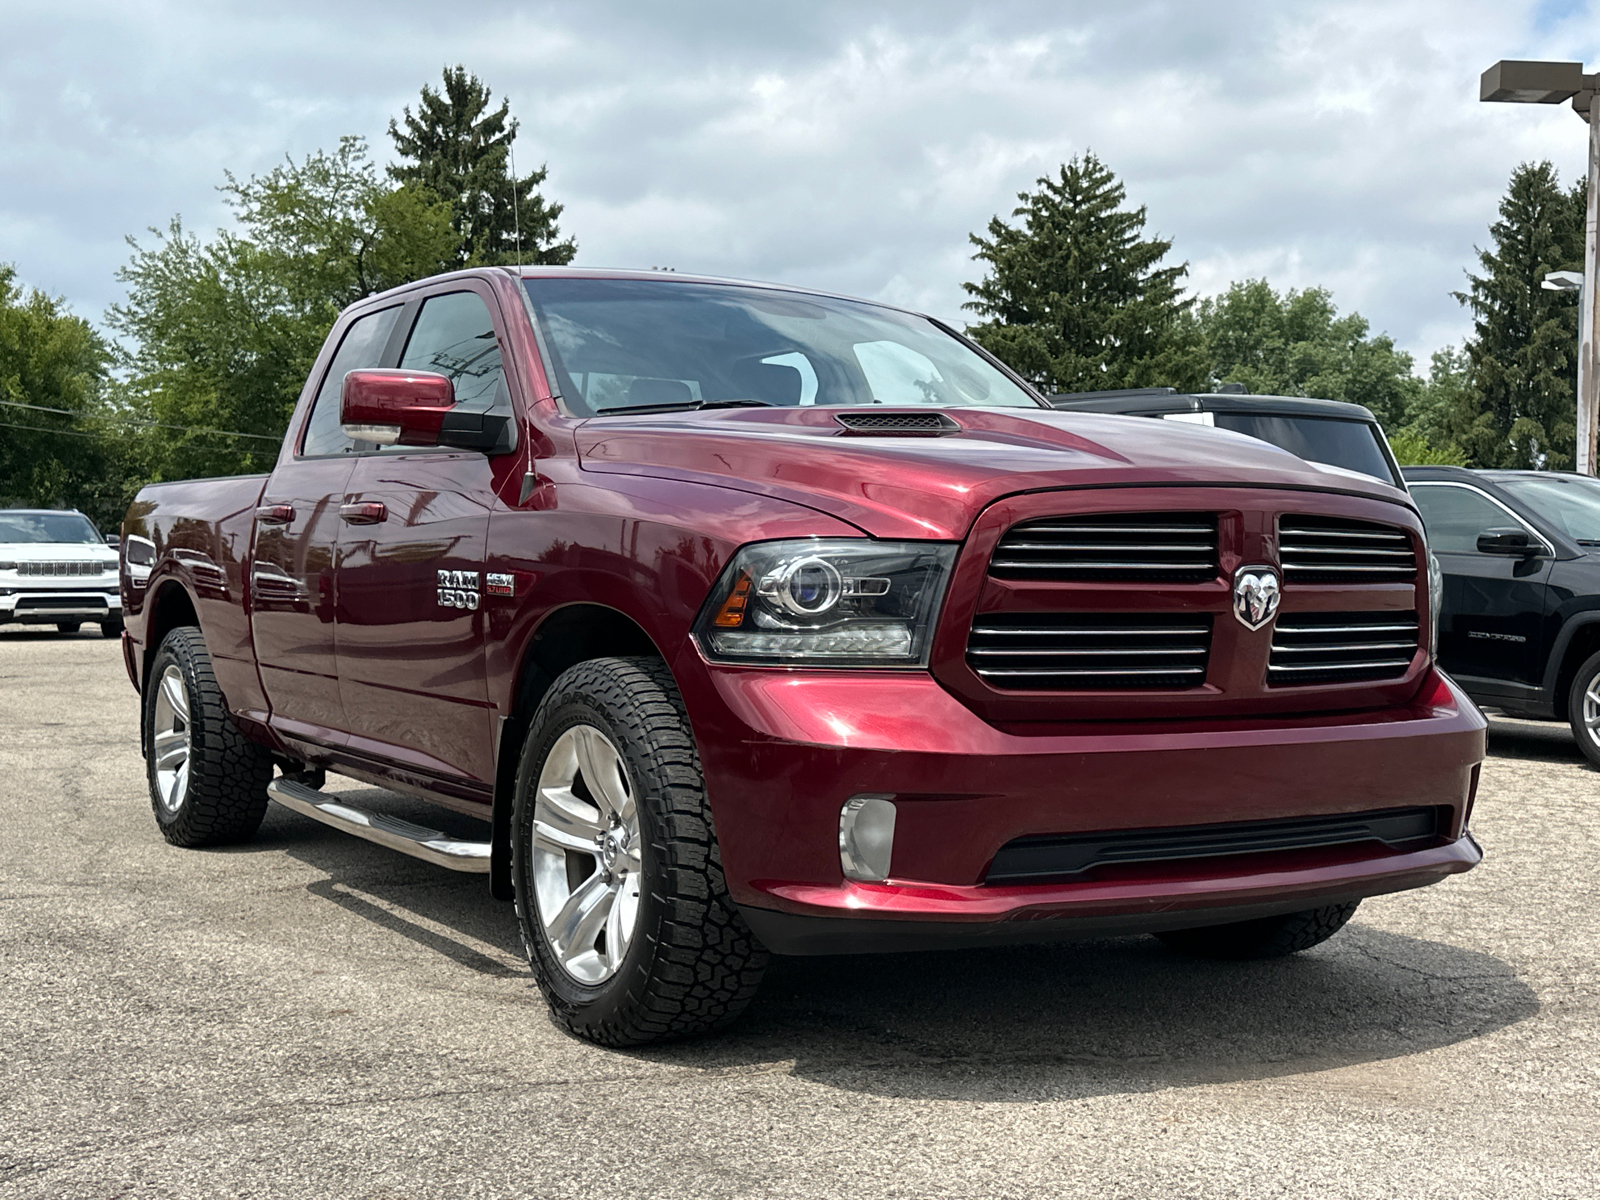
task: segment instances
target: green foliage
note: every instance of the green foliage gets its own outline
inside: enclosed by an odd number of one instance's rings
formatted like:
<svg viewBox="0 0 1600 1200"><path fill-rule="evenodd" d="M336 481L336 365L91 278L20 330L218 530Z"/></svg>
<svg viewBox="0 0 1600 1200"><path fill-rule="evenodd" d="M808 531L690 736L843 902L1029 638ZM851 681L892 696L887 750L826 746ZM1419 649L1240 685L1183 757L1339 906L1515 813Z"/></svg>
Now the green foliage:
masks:
<svg viewBox="0 0 1600 1200"><path fill-rule="evenodd" d="M1539 285L1547 272L1582 267L1585 190L1582 183L1563 190L1550 162L1518 166L1499 207L1500 219L1489 228L1494 248L1477 252L1482 275L1469 273L1469 292L1455 294L1474 314L1474 335L1467 345L1469 385L1457 396L1459 411L1451 418L1461 429L1458 440L1473 466L1570 469L1574 462L1577 314L1575 293L1546 291Z"/></svg>
<svg viewBox="0 0 1600 1200"><path fill-rule="evenodd" d="M1388 335L1368 336L1369 323L1356 312L1340 317L1328 291L1318 287L1278 294L1265 280L1249 280L1234 284L1222 296L1204 299L1198 307L1198 324L1211 364L1212 382L1241 382L1254 394L1304 396L1352 402L1367 406L1387 428L1398 428L1420 396L1423 387L1413 375L1411 356L1396 349Z"/></svg>
<svg viewBox="0 0 1600 1200"><path fill-rule="evenodd" d="M522 263L564 265L573 259L577 246L571 238L561 240L557 220L564 206L547 201L538 190L548 175L544 165L523 178L513 179L508 160L519 125L509 117L509 101L490 112L491 91L460 65L444 70L442 92L424 85L415 116L408 105L403 112L403 125L390 121L389 133L403 162L389 168L390 176L401 183L426 189L450 204L457 241L453 261L455 266L512 264L518 260L517 225L520 220Z"/></svg>
<svg viewBox="0 0 1600 1200"><path fill-rule="evenodd" d="M1387 439L1397 462L1402 466L1451 465L1466 466L1465 455L1456 445L1441 449L1434 446L1411 428L1394 431Z"/></svg>
<svg viewBox="0 0 1600 1200"><path fill-rule="evenodd" d="M157 422L144 436L155 479L269 470L292 409L331 324L343 307L367 295L447 269L456 246L448 206L420 189L380 182L361 138L344 138L335 153L318 152L242 182L229 175L223 189L238 224L205 243L175 219L146 247L129 238L133 258L117 275L129 288L127 302L111 307L107 321L134 347L127 357L129 403L137 414Z"/></svg>
<svg viewBox="0 0 1600 1200"><path fill-rule="evenodd" d="M0 506L80 507L106 531L118 527L125 503L127 466L120 442L99 430L110 415L107 407L109 347L87 322L68 313L62 301L16 285L14 268L0 263L0 491Z"/></svg>
<svg viewBox="0 0 1600 1200"><path fill-rule="evenodd" d="M1058 178L1039 177L1037 192L1019 194L1018 226L992 218L987 238L971 235L975 259L989 264L984 280L963 285L973 299L964 306L988 320L967 330L985 348L1048 391L1071 391L1166 385L1189 391L1203 386L1208 375L1205 353L1180 286L1188 266L1160 266L1172 246L1170 240L1143 238L1146 208L1124 209L1125 188L1098 158L1088 152L1061 167Z"/></svg>

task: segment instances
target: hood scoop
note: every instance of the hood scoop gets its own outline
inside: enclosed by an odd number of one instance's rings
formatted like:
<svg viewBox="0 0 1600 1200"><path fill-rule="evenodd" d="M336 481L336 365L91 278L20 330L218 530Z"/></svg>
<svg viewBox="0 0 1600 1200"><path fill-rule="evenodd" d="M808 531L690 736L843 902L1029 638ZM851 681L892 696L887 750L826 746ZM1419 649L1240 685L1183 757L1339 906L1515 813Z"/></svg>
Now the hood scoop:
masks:
<svg viewBox="0 0 1600 1200"><path fill-rule="evenodd" d="M849 434L871 436L937 436L960 432L964 427L943 413L907 411L895 412L868 411L864 412L835 413L834 420Z"/></svg>

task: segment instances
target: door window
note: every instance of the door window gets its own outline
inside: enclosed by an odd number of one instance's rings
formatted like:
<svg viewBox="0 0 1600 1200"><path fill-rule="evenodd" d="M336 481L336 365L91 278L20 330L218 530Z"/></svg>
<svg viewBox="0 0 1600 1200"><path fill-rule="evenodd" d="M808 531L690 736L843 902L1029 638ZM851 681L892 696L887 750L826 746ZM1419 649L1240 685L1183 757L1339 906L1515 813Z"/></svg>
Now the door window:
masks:
<svg viewBox="0 0 1600 1200"><path fill-rule="evenodd" d="M1423 517L1430 548L1437 553L1477 554L1477 539L1479 534L1490 528L1525 527L1511 512L1481 493L1462 486L1446 484L1412 484L1412 492Z"/></svg>
<svg viewBox="0 0 1600 1200"><path fill-rule="evenodd" d="M479 411L495 403L504 377L504 366L487 304L477 293L468 291L431 297L424 304L406 345L400 368L444 374L452 380L457 403Z"/></svg>
<svg viewBox="0 0 1600 1200"><path fill-rule="evenodd" d="M379 366L387 343L401 310L400 305L358 318L346 331L315 399L301 447L301 454L308 457L351 453L357 444L344 433L341 424L341 396L344 377L351 370Z"/></svg>

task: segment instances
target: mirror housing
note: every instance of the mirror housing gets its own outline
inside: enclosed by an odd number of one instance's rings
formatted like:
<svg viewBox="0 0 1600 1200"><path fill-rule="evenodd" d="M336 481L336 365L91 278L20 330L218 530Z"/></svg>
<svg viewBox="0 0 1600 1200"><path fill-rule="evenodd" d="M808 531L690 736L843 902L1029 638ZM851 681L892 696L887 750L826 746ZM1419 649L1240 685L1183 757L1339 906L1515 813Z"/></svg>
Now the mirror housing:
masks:
<svg viewBox="0 0 1600 1200"><path fill-rule="evenodd" d="M1499 527L1486 530L1479 534L1476 544L1478 553L1526 558L1538 555L1542 548L1524 529L1511 527Z"/></svg>
<svg viewBox="0 0 1600 1200"><path fill-rule="evenodd" d="M455 404L453 384L447 377L434 373L388 369L364 369L347 372L341 387L341 424L347 436L383 445L438 446L444 417Z"/></svg>
<svg viewBox="0 0 1600 1200"><path fill-rule="evenodd" d="M442 374L409 370L373 368L350 371L344 378L341 397L341 423L348 437L379 444L476 450L492 455L515 449L516 439L509 392L502 377L494 402L486 406L480 403L457 405L452 381Z"/></svg>

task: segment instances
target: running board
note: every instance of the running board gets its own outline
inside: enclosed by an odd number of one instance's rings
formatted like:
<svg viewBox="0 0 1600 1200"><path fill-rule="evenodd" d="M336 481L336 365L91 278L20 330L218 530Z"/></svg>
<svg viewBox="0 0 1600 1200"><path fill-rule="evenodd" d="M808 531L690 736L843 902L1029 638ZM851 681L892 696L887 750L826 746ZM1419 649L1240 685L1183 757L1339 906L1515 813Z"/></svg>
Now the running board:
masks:
<svg viewBox="0 0 1600 1200"><path fill-rule="evenodd" d="M300 783L280 778L269 783L267 791L270 798L285 807L332 827L383 846L454 871L487 874L491 868L491 843L454 840L444 833L379 813L371 813L339 803Z"/></svg>

